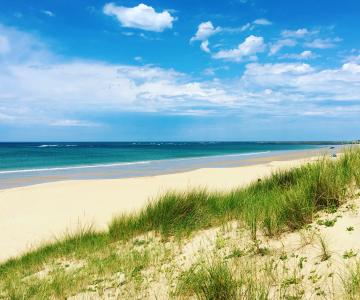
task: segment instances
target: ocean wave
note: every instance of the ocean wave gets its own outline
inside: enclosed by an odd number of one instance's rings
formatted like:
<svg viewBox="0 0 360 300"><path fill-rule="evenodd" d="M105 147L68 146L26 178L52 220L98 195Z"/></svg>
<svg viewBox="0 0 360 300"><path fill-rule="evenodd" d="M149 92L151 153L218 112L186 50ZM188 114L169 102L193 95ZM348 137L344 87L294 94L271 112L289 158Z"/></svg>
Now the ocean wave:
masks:
<svg viewBox="0 0 360 300"><path fill-rule="evenodd" d="M45 144L36 146L33 147L40 148L56 147L76 147L79 145L75 144Z"/></svg>
<svg viewBox="0 0 360 300"><path fill-rule="evenodd" d="M59 145L55 144L45 144L37 146L34 147L40 148L55 147L59 147Z"/></svg>

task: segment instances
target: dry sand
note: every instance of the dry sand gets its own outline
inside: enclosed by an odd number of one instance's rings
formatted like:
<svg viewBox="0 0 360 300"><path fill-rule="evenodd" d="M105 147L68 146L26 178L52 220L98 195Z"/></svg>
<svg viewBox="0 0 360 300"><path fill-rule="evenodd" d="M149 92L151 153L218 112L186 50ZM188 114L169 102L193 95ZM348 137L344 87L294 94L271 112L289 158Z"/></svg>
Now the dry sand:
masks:
<svg viewBox="0 0 360 300"><path fill-rule="evenodd" d="M115 215L136 210L142 207L150 200L169 190L185 190L196 187L206 187L211 190L226 190L236 187L243 186L280 168L292 167L314 158L304 158L287 161L274 161L246 167L201 169L188 172L148 177L108 180L90 180L57 182L4 190L0 190L0 261L13 257L41 244L60 236L68 231L74 231L80 226L92 224L99 229L104 229Z"/></svg>

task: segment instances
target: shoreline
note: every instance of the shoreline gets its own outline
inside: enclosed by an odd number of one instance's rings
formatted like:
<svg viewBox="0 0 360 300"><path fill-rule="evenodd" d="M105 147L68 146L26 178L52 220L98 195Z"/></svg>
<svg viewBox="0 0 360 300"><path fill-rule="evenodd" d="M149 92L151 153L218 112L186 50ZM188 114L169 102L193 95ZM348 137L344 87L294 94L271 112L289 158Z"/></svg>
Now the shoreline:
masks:
<svg viewBox="0 0 360 300"><path fill-rule="evenodd" d="M18 255L47 242L52 241L62 236L67 232L73 232L82 227L92 225L97 230L103 230L114 217L123 213L129 213L139 210L149 202L166 192L171 190L182 191L194 188L206 188L211 191L227 191L239 187L243 187L280 169L295 167L317 158L321 153L317 155L313 152L305 152L255 159L255 161L248 161L249 165L236 167L210 168L202 168L186 172L181 172L163 175L115 179L79 180L53 182L8 189L0 190L0 230L2 234L0 244L0 262Z"/></svg>
<svg viewBox="0 0 360 300"><path fill-rule="evenodd" d="M329 146L322 146L317 148L298 150L282 150L253 152L191 157L164 159L144 161L126 162L103 164L86 165L27 169L11 170L6 170L0 171L0 190L25 186L54 182L76 180L91 180L112 179L141 177L171 174L190 171L203 168L223 168L245 166L264 162L275 158L280 160L284 157L299 157L308 156L310 152L312 156L321 153L329 153ZM343 146L339 145L335 147L335 151L340 150Z"/></svg>

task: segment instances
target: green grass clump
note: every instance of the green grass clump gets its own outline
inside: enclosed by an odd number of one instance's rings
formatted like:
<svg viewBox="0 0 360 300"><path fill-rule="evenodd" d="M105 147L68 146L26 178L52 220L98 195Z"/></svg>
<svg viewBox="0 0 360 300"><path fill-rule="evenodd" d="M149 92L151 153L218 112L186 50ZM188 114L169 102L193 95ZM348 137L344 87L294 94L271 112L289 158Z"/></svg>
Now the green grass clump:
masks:
<svg viewBox="0 0 360 300"><path fill-rule="evenodd" d="M320 257L322 262L329 260L331 258L331 254L326 241L323 237L319 236L319 240L321 252Z"/></svg>
<svg viewBox="0 0 360 300"><path fill-rule="evenodd" d="M227 265L221 262L217 262L213 264L196 266L183 274L178 289L180 294L195 294L198 299L205 300L218 300L237 299L238 282L233 277Z"/></svg>
<svg viewBox="0 0 360 300"><path fill-rule="evenodd" d="M335 219L318 220L317 223L318 225L322 225L326 227L333 227L335 224L337 220L337 218L333 218Z"/></svg>
<svg viewBox="0 0 360 300"><path fill-rule="evenodd" d="M344 280L344 285L345 295L344 299L355 300L360 299L360 263L358 262L355 266L351 268L349 274L348 278Z"/></svg>
<svg viewBox="0 0 360 300"><path fill-rule="evenodd" d="M178 282L176 294L189 297L194 296L200 300L216 300L239 299L256 299L263 300L268 299L269 289L271 285L265 277L259 277L259 274L256 274L256 267L242 263L235 270L231 269L227 263L217 259L213 261L203 262L193 265L189 270L182 273Z"/></svg>
<svg viewBox="0 0 360 300"><path fill-rule="evenodd" d="M139 214L131 215L124 215L114 219L109 227L109 234L114 240L127 238L141 233L154 230L160 232L165 235L175 235L181 233L188 233L196 229L207 226L211 218L215 218L214 214L217 214L211 206L211 201L216 201L222 196L215 194L211 194L204 190L193 190L193 191L181 193L169 192L164 195L159 199L148 204Z"/></svg>
<svg viewBox="0 0 360 300"><path fill-rule="evenodd" d="M350 226L345 229L350 232L353 231L354 231L354 227L352 226Z"/></svg>

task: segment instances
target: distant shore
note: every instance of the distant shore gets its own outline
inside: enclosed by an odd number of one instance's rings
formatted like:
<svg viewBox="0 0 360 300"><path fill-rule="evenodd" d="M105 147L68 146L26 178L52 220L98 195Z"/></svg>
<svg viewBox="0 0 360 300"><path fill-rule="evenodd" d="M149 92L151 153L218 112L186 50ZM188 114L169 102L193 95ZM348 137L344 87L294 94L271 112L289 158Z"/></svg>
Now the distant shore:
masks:
<svg viewBox="0 0 360 300"><path fill-rule="evenodd" d="M114 216L124 213L135 211L143 207L148 201L170 190L186 190L196 187L205 187L211 191L219 190L223 191L246 185L262 177L270 175L275 170L297 166L326 153L329 149L325 150L311 150L287 152L273 156L255 157L240 161L242 165L235 167L234 161L219 161L217 166L215 163L208 168L202 168L190 171L163 175L119 179L87 180L75 180L55 182L15 188L0 190L0 229L2 233L0 243L0 260L4 260L13 256L18 255L42 242L47 241L60 236L67 231L74 231L80 226L92 224L98 229L104 229Z"/></svg>

